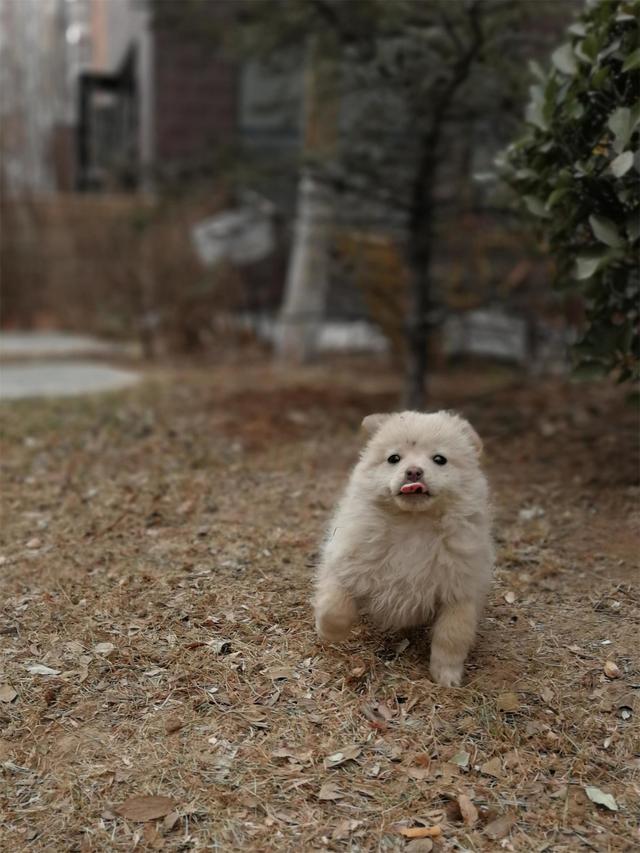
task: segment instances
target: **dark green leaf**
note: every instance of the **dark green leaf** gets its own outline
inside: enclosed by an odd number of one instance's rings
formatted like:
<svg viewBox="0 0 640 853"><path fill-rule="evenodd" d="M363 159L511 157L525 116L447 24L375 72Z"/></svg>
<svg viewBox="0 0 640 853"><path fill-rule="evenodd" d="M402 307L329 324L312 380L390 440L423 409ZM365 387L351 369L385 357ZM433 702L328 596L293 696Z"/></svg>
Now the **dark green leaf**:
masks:
<svg viewBox="0 0 640 853"><path fill-rule="evenodd" d="M624 245L624 241L619 232L616 225L611 220L601 217L592 214L589 218L589 222L592 228L594 234L599 241L613 248L618 248Z"/></svg>
<svg viewBox="0 0 640 853"><path fill-rule="evenodd" d="M556 203L566 195L570 192L570 188L561 186L552 191L547 200L545 206L547 210L551 210Z"/></svg>
<svg viewBox="0 0 640 853"><path fill-rule="evenodd" d="M536 197L527 194L523 199L528 209L534 215L541 218L548 218L550 214L542 200Z"/></svg>
<svg viewBox="0 0 640 853"><path fill-rule="evenodd" d="M640 213L634 213L627 221L626 226L626 230L630 240L633 242L640 237Z"/></svg>
<svg viewBox="0 0 640 853"><path fill-rule="evenodd" d="M548 126L547 120L544 115L544 96L542 86L530 86L531 99L526 109L526 120L531 124L538 127L542 130L546 130Z"/></svg>
<svg viewBox="0 0 640 853"><path fill-rule="evenodd" d="M598 362L586 362L578 365L573 371L573 376L578 379L594 379L603 377L606 373L606 367L602 364Z"/></svg>
<svg viewBox="0 0 640 853"><path fill-rule="evenodd" d="M577 22L568 27L568 32L572 34L577 36L582 37L586 36L587 32L586 28L584 24L580 22Z"/></svg>
<svg viewBox="0 0 640 853"><path fill-rule="evenodd" d="M598 269L600 265L606 258L606 253L602 252L597 254L579 256L576 258L575 277L579 280L585 280L591 278Z"/></svg>
<svg viewBox="0 0 640 853"><path fill-rule="evenodd" d="M529 69L534 76L541 82L544 83L546 80L546 74L538 62L534 60L530 60L528 64Z"/></svg>
<svg viewBox="0 0 640 853"><path fill-rule="evenodd" d="M570 43L566 43L555 50L551 58L553 65L561 72L567 75L573 75L577 70L577 65L573 49Z"/></svg>
<svg viewBox="0 0 640 853"><path fill-rule="evenodd" d="M627 107L618 107L609 117L607 124L614 135L614 149L619 153L623 151L630 138L632 130L631 110Z"/></svg>
<svg viewBox="0 0 640 853"><path fill-rule="evenodd" d="M626 174L633 165L634 157L633 152L629 151L626 151L619 155L611 162L610 167L611 172L618 178Z"/></svg>
<svg viewBox="0 0 640 853"><path fill-rule="evenodd" d="M626 72L640 68L640 48L639 48L629 55L623 65L622 70L624 72Z"/></svg>

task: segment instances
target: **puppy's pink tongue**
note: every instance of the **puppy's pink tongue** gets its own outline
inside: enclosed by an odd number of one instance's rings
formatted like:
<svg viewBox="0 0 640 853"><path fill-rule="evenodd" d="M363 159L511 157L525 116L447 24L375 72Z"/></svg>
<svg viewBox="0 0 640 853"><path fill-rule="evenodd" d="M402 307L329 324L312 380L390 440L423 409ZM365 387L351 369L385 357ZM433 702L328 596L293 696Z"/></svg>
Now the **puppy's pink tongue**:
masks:
<svg viewBox="0 0 640 853"><path fill-rule="evenodd" d="M403 485L400 490L400 493L403 494L426 493L427 490L423 483L416 482L414 483L408 483Z"/></svg>

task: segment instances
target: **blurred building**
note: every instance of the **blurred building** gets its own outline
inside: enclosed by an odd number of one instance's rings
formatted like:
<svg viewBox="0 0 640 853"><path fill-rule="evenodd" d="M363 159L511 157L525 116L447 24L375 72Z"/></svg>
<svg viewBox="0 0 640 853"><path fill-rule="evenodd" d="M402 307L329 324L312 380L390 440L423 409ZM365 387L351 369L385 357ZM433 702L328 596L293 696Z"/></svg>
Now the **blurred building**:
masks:
<svg viewBox="0 0 640 853"><path fill-rule="evenodd" d="M271 147L295 136L295 119L282 131L283 118L264 108L264 99L273 95L274 84L252 65L242 66L225 49L239 6L228 0L211 0L203 5L195 22L180 13L181 3L174 0L74 0L89 10L86 23L92 61L78 76L77 157L77 186L83 190L148 188L158 179L213 171L213 164L244 139Z"/></svg>
<svg viewBox="0 0 640 853"><path fill-rule="evenodd" d="M74 0L83 7L82 36L88 44L88 60L77 72L75 81L76 99L76 186L82 190L136 188L142 166L150 160L150 116L151 102L150 77L151 43L148 23L149 13L145 5L129 0Z"/></svg>
<svg viewBox="0 0 640 853"><path fill-rule="evenodd" d="M233 151L240 138L256 149L292 148L297 132L297 107L286 113L265 107L265 99L284 100L281 84L250 63L242 66L224 49L239 6L228 0L211 0L202 6L204 33L184 25L179 2L169 0L0 0L0 141L5 181L16 191L48 192L58 190L130 190L150 186L156 178L209 169L222 151ZM287 98L299 102L299 86L287 84Z"/></svg>
<svg viewBox="0 0 640 853"><path fill-rule="evenodd" d="M66 37L68 1L60 0L0 0L0 149L5 185L11 192L36 192L49 191L71 182L69 87Z"/></svg>

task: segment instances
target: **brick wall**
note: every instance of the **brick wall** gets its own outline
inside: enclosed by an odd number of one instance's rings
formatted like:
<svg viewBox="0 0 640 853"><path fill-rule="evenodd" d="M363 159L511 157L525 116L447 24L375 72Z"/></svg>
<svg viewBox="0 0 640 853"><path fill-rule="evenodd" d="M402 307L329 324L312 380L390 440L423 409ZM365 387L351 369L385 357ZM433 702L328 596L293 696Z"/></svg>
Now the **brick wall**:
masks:
<svg viewBox="0 0 640 853"><path fill-rule="evenodd" d="M230 144L234 140L237 124L237 69L233 63L220 55L220 51L213 45L209 46L199 43L178 30L158 29L155 34L154 57L154 83L155 159L159 168L183 163L190 165L210 158L217 147Z"/></svg>

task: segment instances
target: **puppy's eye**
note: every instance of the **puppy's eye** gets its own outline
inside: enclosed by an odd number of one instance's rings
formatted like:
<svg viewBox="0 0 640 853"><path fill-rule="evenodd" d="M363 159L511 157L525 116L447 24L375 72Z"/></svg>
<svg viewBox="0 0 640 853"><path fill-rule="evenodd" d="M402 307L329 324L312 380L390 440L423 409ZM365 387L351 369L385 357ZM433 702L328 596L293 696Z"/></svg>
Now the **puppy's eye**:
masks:
<svg viewBox="0 0 640 853"><path fill-rule="evenodd" d="M396 465L401 460L401 456L397 454L392 454L387 459L388 463Z"/></svg>
<svg viewBox="0 0 640 853"><path fill-rule="evenodd" d="M447 464L447 458L441 455L438 454L432 457L432 461L436 464L440 466Z"/></svg>

